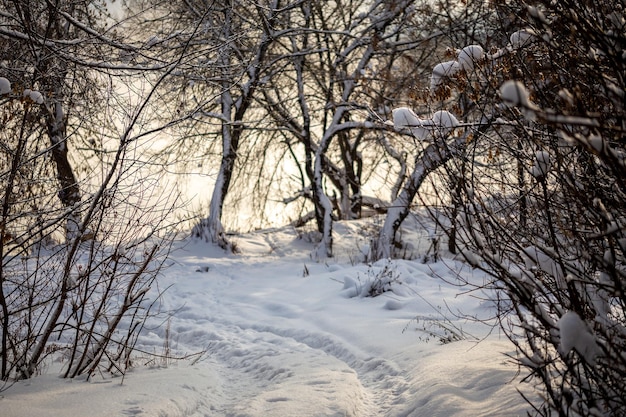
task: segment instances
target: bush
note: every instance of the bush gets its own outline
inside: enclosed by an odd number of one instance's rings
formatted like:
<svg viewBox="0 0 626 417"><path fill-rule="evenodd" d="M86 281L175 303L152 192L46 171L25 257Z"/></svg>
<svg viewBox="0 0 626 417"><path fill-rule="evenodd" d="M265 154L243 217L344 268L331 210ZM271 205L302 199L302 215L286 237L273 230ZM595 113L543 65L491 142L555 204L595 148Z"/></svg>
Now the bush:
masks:
<svg viewBox="0 0 626 417"><path fill-rule="evenodd" d="M626 32L623 6L612 2L542 2L532 7L516 1L497 6L501 17L525 30L529 41L501 58L501 68L512 81L502 84L501 97L491 97L506 103L494 109L501 123L493 128L489 136L490 158L456 163L455 172L464 172L458 219L462 227L456 237L465 251L480 256L473 264L498 278L493 284L502 294L501 311L508 334L517 347L519 365L527 371L526 381L535 383L546 402L532 405L538 415L581 416L626 415L626 298L624 290L626 286L626 163L625 60Z"/></svg>

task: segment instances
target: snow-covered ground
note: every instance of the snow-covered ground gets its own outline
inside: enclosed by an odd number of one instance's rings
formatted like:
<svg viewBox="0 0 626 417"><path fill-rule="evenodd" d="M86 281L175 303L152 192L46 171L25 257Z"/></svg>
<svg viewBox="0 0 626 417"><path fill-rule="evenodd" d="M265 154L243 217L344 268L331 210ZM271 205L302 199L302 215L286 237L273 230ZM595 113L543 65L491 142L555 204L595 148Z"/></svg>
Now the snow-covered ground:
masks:
<svg viewBox="0 0 626 417"><path fill-rule="evenodd" d="M336 257L322 264L310 260L313 243L293 229L283 229L246 234L235 238L240 254L230 255L203 242L177 241L170 265L159 281L159 289L164 291L160 316L151 320L137 347L169 358L138 355L133 368L124 378L98 374L89 381L60 379L57 375L62 362L51 362L41 376L16 383L0 393L0 413L3 417L54 416L427 416L522 416L528 408L517 392L516 367L504 354L514 352L511 344L497 329L461 316L492 317L493 308L482 293L464 294L468 288L458 285L457 274L479 285L486 277L451 259L425 264L418 260L383 261L370 265L359 262L366 248L368 224L364 222L336 224ZM370 282L380 278L392 281L391 290L375 298L363 296ZM429 244L426 232L414 234L414 254L424 254ZM442 344L439 338L462 339Z"/></svg>

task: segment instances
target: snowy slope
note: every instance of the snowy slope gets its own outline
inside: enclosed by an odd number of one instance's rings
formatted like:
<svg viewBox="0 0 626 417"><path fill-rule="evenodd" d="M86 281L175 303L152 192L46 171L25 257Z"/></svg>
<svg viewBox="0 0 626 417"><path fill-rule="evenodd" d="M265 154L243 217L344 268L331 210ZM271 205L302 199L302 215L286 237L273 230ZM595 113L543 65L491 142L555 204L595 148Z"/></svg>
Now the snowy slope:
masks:
<svg viewBox="0 0 626 417"><path fill-rule="evenodd" d="M502 416L523 415L527 407L516 391L516 368L503 354L512 352L512 345L492 327L459 317L456 312L488 319L493 313L485 294L461 295L467 288L457 285L456 272L479 284L485 277L452 260L427 264L416 261L382 261L371 266L356 262L367 243L364 223L337 224L337 257L327 263L315 263L308 258L314 246L295 230L285 229L255 233L235 238L241 254L228 256L204 243L179 241L169 268L159 282L160 290L165 289L160 316L154 318L140 339L138 347L147 352L170 356L170 360L141 355L135 360L135 368L123 378L98 375L91 382L62 380L55 375L62 363L51 363L43 376L15 384L0 393L0 407L2 417L53 416ZM392 279L391 290L377 297L363 297L368 282L384 276ZM440 344L438 338L463 335L463 340ZM415 242L417 252L428 246L426 242Z"/></svg>

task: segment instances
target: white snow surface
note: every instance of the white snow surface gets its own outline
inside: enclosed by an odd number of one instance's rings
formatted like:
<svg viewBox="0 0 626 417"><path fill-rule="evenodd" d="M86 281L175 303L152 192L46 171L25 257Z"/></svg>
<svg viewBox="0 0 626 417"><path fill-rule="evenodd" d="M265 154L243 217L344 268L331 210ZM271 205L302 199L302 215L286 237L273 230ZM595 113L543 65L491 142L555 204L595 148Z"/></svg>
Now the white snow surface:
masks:
<svg viewBox="0 0 626 417"><path fill-rule="evenodd" d="M510 342L490 325L462 318L458 312L480 318L490 318L494 312L487 293L464 294L468 287L458 284L457 274L480 285L487 277L452 258L426 265L418 260L381 261L369 266L360 262L369 239L363 231L373 225L353 222L335 224L335 257L318 264L309 259L314 246L302 233L292 229L265 231L234 237L241 254L231 256L205 242L177 241L170 265L159 280L159 290L167 289L162 298L161 317L153 318L140 337L138 348L161 355L169 344L172 356L189 356L185 359L164 360L139 353L132 370L124 378L101 373L87 381L59 379L62 361L51 359L41 375L0 390L0 408L2 417L59 416L69 417L98 416L425 416L524 416L527 406L518 393L517 367L504 356L515 351ZM412 240L416 256L428 248L427 233L416 226L403 232L403 237ZM388 292L374 298L364 296L368 283L382 277L386 280ZM442 344L437 340L446 336L445 327L465 336L463 340Z"/></svg>

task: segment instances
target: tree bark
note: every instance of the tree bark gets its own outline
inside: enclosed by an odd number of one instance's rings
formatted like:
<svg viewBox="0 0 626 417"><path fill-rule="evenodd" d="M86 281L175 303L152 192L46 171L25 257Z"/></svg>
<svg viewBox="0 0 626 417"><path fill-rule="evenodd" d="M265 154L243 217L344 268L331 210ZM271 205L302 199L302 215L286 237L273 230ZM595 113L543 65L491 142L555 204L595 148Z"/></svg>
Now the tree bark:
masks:
<svg viewBox="0 0 626 417"><path fill-rule="evenodd" d="M240 92L239 97L234 97L233 92L237 88L232 72L232 54L240 55L243 51L235 51L233 36L235 36L234 5L230 5L224 9L224 21L220 39L227 39L227 44L223 46L220 52L219 62L222 73L221 85L222 91L220 98L221 112L222 156L220 167L210 203L209 216L201 221L192 232L194 236L203 238L225 249L232 250L232 246L226 237L222 222L224 202L228 194L235 167L240 142L244 132L244 117L252 104L254 95L259 84L264 63L269 46L274 40L269 22L274 21L279 2L275 1L268 9L257 7L259 14L259 19L264 31L251 62L246 69L247 81L239 86Z"/></svg>
<svg viewBox="0 0 626 417"><path fill-rule="evenodd" d="M56 167L56 173L59 186L58 196L65 209L65 233L66 241L69 241L79 236L79 226L80 222L79 205L81 200L80 189L73 169L68 158L68 147L66 133L66 123L63 111L63 107L58 96L53 98L53 102L47 106L46 117L46 124L51 146L51 155ZM60 93L60 87L58 87L55 95Z"/></svg>

